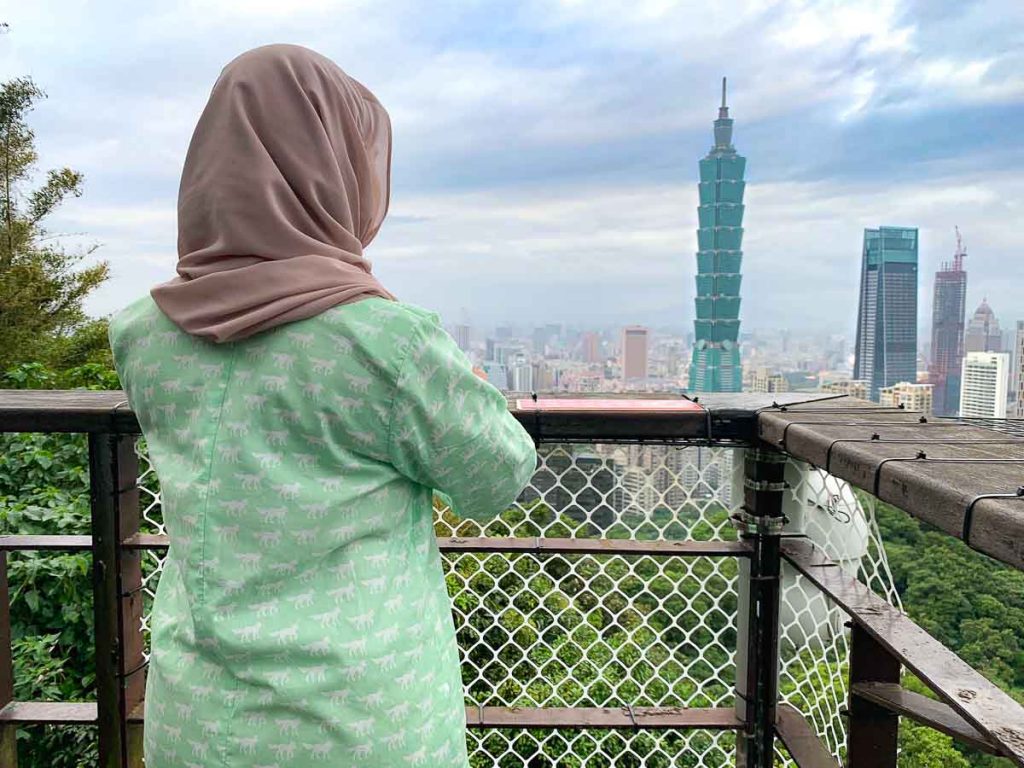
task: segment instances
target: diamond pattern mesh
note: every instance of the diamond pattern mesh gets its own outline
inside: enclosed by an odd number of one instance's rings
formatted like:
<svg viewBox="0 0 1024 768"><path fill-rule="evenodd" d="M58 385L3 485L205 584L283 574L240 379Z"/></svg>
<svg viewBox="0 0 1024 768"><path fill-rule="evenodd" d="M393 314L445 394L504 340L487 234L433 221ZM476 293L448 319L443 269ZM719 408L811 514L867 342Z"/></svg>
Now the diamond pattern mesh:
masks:
<svg viewBox="0 0 1024 768"><path fill-rule="evenodd" d="M467 705L604 707L641 706L731 707L733 703L738 585L736 559L727 557L449 552L443 562L458 636ZM538 470L513 507L486 525L454 517L445 507L436 508L435 529L438 536L564 537L651 540L736 540L729 518L742 502L742 449L652 445L562 444L540 446ZM728 766L734 764L734 732L571 729L470 729L468 735L473 766ZM838 758L846 736L839 712L845 701L846 617L807 582L786 569L783 583L781 697L804 713ZM846 483L797 462L789 462L786 497L790 527L802 530L882 595L898 604L870 504L862 503ZM157 480L139 439L143 533L164 533ZM161 571L163 552L146 552L143 574L147 604L141 627L148 640L150 603ZM778 765L793 765L779 746Z"/></svg>
<svg viewBox="0 0 1024 768"><path fill-rule="evenodd" d="M780 698L803 714L836 759L842 763L845 758L845 723L840 714L846 706L848 691L848 615L784 561L780 617ZM893 581L876 521L874 497L855 490L847 483L805 463L790 459L786 472L787 484L784 511L790 519L789 527L807 535L825 555L895 606L902 607Z"/></svg>

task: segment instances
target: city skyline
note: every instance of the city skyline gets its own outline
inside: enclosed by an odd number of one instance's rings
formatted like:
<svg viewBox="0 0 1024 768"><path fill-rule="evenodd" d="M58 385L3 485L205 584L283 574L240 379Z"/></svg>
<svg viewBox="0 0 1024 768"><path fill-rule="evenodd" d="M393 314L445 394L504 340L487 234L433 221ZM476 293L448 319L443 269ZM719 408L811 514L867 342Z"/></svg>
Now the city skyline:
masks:
<svg viewBox="0 0 1024 768"><path fill-rule="evenodd" d="M68 165L85 173L85 193L51 222L51 229L103 244L97 255L111 259L113 278L88 305L97 314L112 311L173 274L177 177L192 128L217 73L230 56L254 45L280 40L310 45L333 57L378 93L392 114L396 137L392 210L378 240L366 251L380 278L402 299L440 311L449 323L465 305L473 324L498 324L528 315L546 321L656 326L688 323L693 303L692 232L697 228L693 160L706 151L707 108L722 72L728 71L733 101L743 104L743 151L758 161L747 194L746 280L743 321L746 328L819 326L847 334L854 328L857 265L849 263L862 229L880 221L919 228L921 273L930 274L946 257L953 223L970 233L973 276L967 302L973 308L984 296L1007 323L1024 316L1024 300L1012 291L1024 278L1016 211L1024 195L1024 154L1013 129L1024 115L1024 64L1010 33L1024 9L1016 2L941 3L941 13L909 0L860 0L829 11L786 0L766 9L739 1L701 8L641 1L627 19L604 3L530 2L514 8L487 1L466 9L442 7L427 21L410 2L290 5L220 1L206 4L201 20L189 7L146 8L128 18L107 8L88 9L68 2L22 3L9 11L10 32L0 37L0 75L33 77L51 96L31 115L44 168ZM931 285L921 285L922 331L931 306ZM55 45L72 33L81 45Z"/></svg>

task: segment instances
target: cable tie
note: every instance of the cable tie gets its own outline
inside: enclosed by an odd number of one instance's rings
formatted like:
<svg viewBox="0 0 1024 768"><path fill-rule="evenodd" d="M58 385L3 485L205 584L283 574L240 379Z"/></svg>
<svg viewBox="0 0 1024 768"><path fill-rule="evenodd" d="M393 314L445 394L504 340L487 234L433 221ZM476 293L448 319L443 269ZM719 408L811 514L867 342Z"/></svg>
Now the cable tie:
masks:
<svg viewBox="0 0 1024 768"><path fill-rule="evenodd" d="M982 494L973 498L967 506L965 511L961 538L966 545L970 546L970 538L973 515L974 508L977 502L986 499L1009 499L1024 498L1024 485L1018 487L1014 493L1000 493Z"/></svg>

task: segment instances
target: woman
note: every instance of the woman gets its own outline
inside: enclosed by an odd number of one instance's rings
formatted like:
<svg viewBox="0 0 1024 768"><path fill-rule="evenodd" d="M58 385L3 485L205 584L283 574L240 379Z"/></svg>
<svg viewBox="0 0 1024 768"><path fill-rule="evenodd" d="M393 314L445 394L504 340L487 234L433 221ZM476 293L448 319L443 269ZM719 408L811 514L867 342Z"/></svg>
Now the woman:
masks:
<svg viewBox="0 0 1024 768"><path fill-rule="evenodd" d="M509 413L502 393L477 377L433 312L399 302L377 281L363 252L381 225L389 203L391 139L389 116L370 92L327 59L302 47L275 45L249 51L224 67L198 124L187 153L179 194L178 276L122 310L111 322L110 339L118 372L141 425L162 490L164 516L171 544L156 596L146 700L145 756L148 768L291 766L468 766L458 650L432 520L432 488L446 495L457 515L486 521L511 503L536 468L534 443Z"/></svg>

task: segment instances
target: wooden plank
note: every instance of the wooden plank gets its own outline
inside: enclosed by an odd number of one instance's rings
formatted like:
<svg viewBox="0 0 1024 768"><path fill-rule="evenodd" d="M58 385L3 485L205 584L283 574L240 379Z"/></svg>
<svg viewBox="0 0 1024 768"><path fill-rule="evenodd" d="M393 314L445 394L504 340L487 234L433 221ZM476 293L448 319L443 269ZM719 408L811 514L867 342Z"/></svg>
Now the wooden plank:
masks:
<svg viewBox="0 0 1024 768"><path fill-rule="evenodd" d="M97 708L95 702L25 702L15 701L9 703L0 710L0 722L12 724L28 725L33 724L68 725L97 725Z"/></svg>
<svg viewBox="0 0 1024 768"><path fill-rule="evenodd" d="M944 733L961 742L975 749L992 754L1003 756L1003 751L961 717L948 705L903 688L898 684L871 682L851 683L851 692L852 696L871 702L899 715L908 717L917 722Z"/></svg>
<svg viewBox="0 0 1024 768"><path fill-rule="evenodd" d="M628 707L605 708L549 707L538 708L489 706L467 706L465 710L467 727L498 728L560 728L633 729L662 729L739 730L743 725L731 708L647 707L634 707L632 719ZM145 706L143 701L130 713L129 720L136 723L144 722Z"/></svg>
<svg viewBox="0 0 1024 768"><path fill-rule="evenodd" d="M83 551L92 549L92 537L88 535L1 535L0 540L0 552L29 550L52 551Z"/></svg>
<svg viewBox="0 0 1024 768"><path fill-rule="evenodd" d="M690 442L749 442L755 438L757 412L775 402L782 404L800 402L810 399L827 401L834 396L803 393L780 393L768 394L746 393L710 394L694 397L708 413L646 415L623 414L622 418L603 412L579 414L536 413L517 409L514 404L515 399L529 398L531 393L509 393L510 411L536 439L551 442L575 440L596 441L600 440ZM104 392L80 390L0 390L0 432L107 432L115 434L139 434L140 428L121 391ZM642 400L671 398L682 399L678 392L648 393L545 395L545 399L562 397Z"/></svg>
<svg viewBox="0 0 1024 768"><path fill-rule="evenodd" d="M122 539L122 546L126 549L146 550L153 549L165 549L169 547L170 541L169 536L165 534L155 534L135 533Z"/></svg>
<svg viewBox="0 0 1024 768"><path fill-rule="evenodd" d="M707 557L746 557L750 555L750 546L742 541L731 542L727 541L655 540L649 541L617 539L595 539L547 537L437 537L438 548L444 552L480 552L590 554L637 556L641 555ZM135 534L124 539L124 547L130 549L166 549L169 545L169 537L165 535L149 534Z"/></svg>
<svg viewBox="0 0 1024 768"><path fill-rule="evenodd" d="M14 698L14 685L9 585L7 573L7 553L0 550L0 709L8 707ZM0 724L0 765L17 768L17 727L10 725Z"/></svg>
<svg viewBox="0 0 1024 768"><path fill-rule="evenodd" d="M118 546L117 553L120 639L119 680L121 700L120 711L123 715L133 710L144 698L147 671L144 657L142 571L141 566L142 552ZM139 488L137 480L139 476L139 462L135 449L136 437L132 435L117 435L116 473L117 477L116 515L117 527L115 534L117 542L139 533L141 515ZM126 768L142 767L144 759L141 728L127 727L125 731Z"/></svg>
<svg viewBox="0 0 1024 768"><path fill-rule="evenodd" d="M124 434L140 433L140 429L136 418L128 406L123 391L57 390L0 390L0 432L106 432Z"/></svg>
<svg viewBox="0 0 1024 768"><path fill-rule="evenodd" d="M730 557L744 557L750 554L750 546L744 542L680 540L676 541L658 540L597 539L545 537L438 537L437 542L440 550L446 552L516 552L540 554L544 553L614 555L632 556L645 555L663 556Z"/></svg>
<svg viewBox="0 0 1024 768"><path fill-rule="evenodd" d="M783 556L805 576L846 612L880 644L923 681L957 713L1000 749L1017 765L1024 768L1024 708L895 608L858 581L845 574L842 569L824 559L807 539L785 539L782 545Z"/></svg>
<svg viewBox="0 0 1024 768"><path fill-rule="evenodd" d="M781 704L777 706L775 732L785 746L798 768L841 768L803 715L789 704Z"/></svg>
<svg viewBox="0 0 1024 768"><path fill-rule="evenodd" d="M634 707L632 718L628 707L608 708L585 708L551 707L536 708L487 706L483 707L466 707L467 726L490 728L540 728L613 729L672 729L739 730L743 725L731 708L643 707Z"/></svg>
<svg viewBox="0 0 1024 768"><path fill-rule="evenodd" d="M857 486L898 507L953 536L963 538L966 511L976 497L990 493L1013 494L1024 480L1024 443L1004 433L976 426L934 419L922 424L915 415L897 411L838 414L834 400L832 405L822 404L809 414L798 407L785 411L773 410L759 415L759 437L777 448L783 439L787 452ZM970 523L970 546L1017 569L1024 569L1024 497L981 500L974 505ZM849 401L863 406L867 401ZM913 458L923 453L924 459Z"/></svg>
<svg viewBox="0 0 1024 768"><path fill-rule="evenodd" d="M847 762L849 768L897 768L899 718L895 713L870 701L851 696L848 705ZM877 640L859 623L854 623L850 636L849 681L851 686L863 683L898 683L901 675L901 661Z"/></svg>

